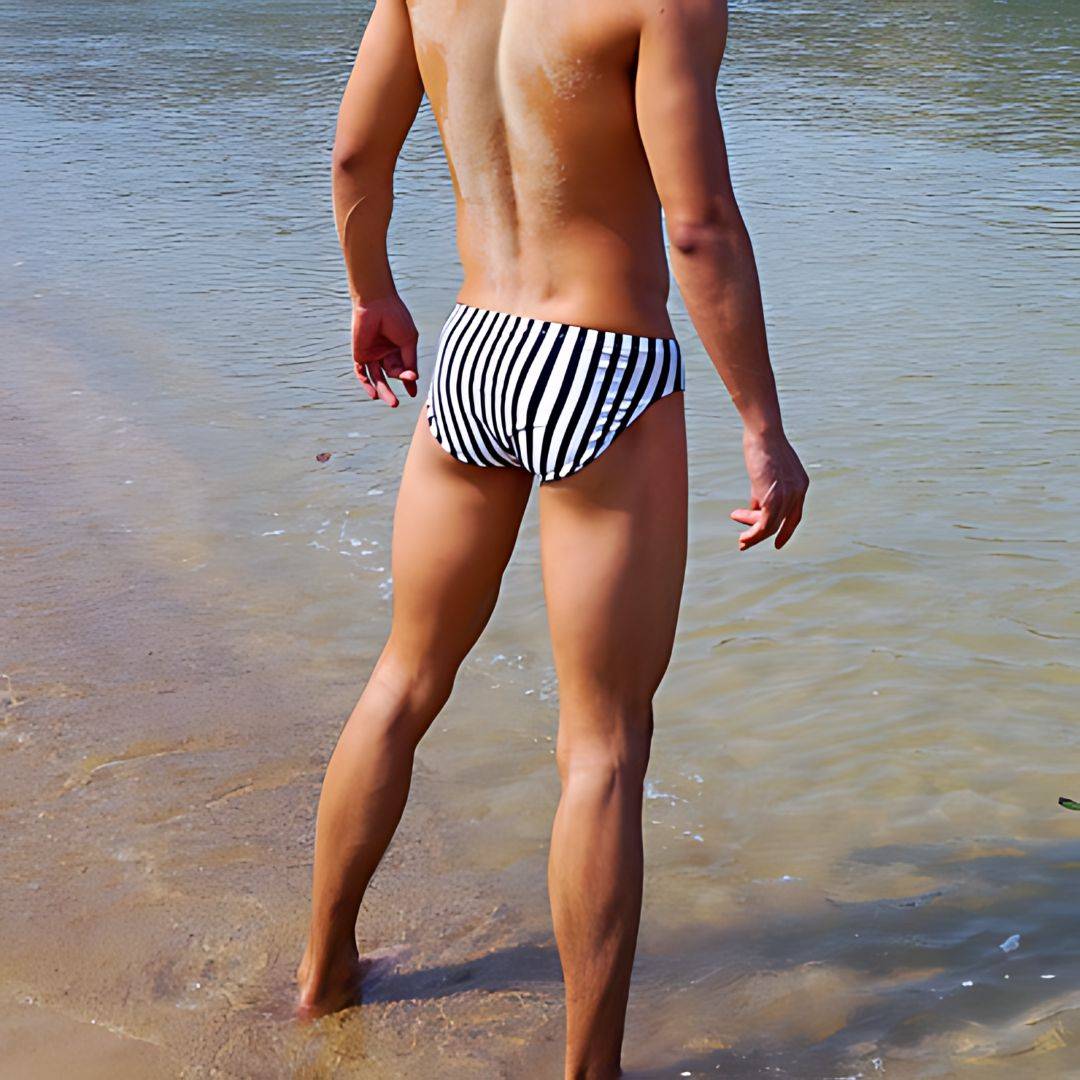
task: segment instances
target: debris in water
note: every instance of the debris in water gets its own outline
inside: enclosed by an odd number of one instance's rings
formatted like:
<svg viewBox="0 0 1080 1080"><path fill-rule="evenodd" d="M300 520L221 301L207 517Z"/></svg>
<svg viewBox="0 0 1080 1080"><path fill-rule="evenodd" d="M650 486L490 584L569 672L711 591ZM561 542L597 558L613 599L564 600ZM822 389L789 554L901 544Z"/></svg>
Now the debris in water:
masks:
<svg viewBox="0 0 1080 1080"><path fill-rule="evenodd" d="M1013 934L998 946L1002 951L1007 953L1016 950L1020 944L1020 934Z"/></svg>
<svg viewBox="0 0 1080 1080"><path fill-rule="evenodd" d="M316 456L316 461L322 463L329 461L331 457L331 453L326 451L321 451Z"/></svg>
<svg viewBox="0 0 1080 1080"><path fill-rule="evenodd" d="M973 980L967 980L963 981L961 985L964 987L973 987Z"/></svg>
<svg viewBox="0 0 1080 1080"><path fill-rule="evenodd" d="M1064 796L1060 796L1058 800L1059 805L1069 810L1080 811L1080 802Z"/></svg>

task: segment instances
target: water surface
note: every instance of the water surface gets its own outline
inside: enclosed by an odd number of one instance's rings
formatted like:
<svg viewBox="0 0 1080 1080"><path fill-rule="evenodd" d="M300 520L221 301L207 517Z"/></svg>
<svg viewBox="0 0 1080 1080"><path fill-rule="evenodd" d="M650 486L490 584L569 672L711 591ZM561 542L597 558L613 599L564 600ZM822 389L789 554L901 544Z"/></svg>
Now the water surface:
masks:
<svg viewBox="0 0 1080 1080"><path fill-rule="evenodd" d="M330 212L328 168L335 110L366 10L316 0L143 3L0 3L0 210L5 389L5 504L19 508L4 563L30 567L18 594L0 767L9 778L7 878L10 998L158 1046L176 1072L416 1074L423 1060L451 1075L557 1074L560 997L542 881L546 836L557 795L551 748L558 710L540 587L535 516L530 512L495 618L420 755L416 802L361 930L371 947L411 943L398 974L365 1009L298 1037L275 1011L302 927L311 810L322 760L384 637L389 611L389 517L416 405L392 412L369 405L350 374L347 300ZM675 297L672 315L687 356L692 510L689 576L675 657L660 696L646 810L646 914L630 1016L626 1063L648 1075L827 1076L1062 1076L1080 1068L1080 927L1074 913L1080 818L1056 806L1059 794L1080 795L1077 727L1077 236L1076 7L1051 0L781 4L734 2L729 53L719 88L736 184L761 263L771 340L788 426L813 478L808 518L791 548L738 555L727 512L744 498L737 420ZM458 281L448 174L426 105L400 161L392 242L395 275L421 326L424 375ZM97 933L110 944L60 972L34 959ZM130 672L141 634L172 645L169 673ZM80 853L42 860L43 831L60 821ZM108 653L67 645L50 617L93 640L108 626Z"/></svg>

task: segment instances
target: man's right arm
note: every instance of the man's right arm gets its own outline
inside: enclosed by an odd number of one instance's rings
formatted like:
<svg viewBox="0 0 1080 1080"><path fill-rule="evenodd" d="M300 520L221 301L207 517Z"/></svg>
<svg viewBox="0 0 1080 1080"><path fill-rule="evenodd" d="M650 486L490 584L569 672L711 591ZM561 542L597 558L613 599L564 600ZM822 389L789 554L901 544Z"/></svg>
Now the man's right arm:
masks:
<svg viewBox="0 0 1080 1080"><path fill-rule="evenodd" d="M355 370L368 395L396 408L398 400L388 384L388 377L401 379L410 397L417 393L416 348L417 334L411 315L396 291L387 252L387 235L393 204L393 174L398 155L419 108L423 90L405 0L378 0L365 30L339 112L333 158L333 192L334 210L352 301L352 345Z"/></svg>
<svg viewBox="0 0 1080 1080"><path fill-rule="evenodd" d="M726 0L642 0L645 8L640 39L636 87L636 106L640 132L667 224L673 270L694 325L744 422L744 454L751 483L750 504L732 513L733 519L749 527L739 538L743 550L776 533L776 547L784 545L799 522L808 481L800 461L785 437L767 343L759 283L753 249L732 189L715 88L726 37Z"/></svg>

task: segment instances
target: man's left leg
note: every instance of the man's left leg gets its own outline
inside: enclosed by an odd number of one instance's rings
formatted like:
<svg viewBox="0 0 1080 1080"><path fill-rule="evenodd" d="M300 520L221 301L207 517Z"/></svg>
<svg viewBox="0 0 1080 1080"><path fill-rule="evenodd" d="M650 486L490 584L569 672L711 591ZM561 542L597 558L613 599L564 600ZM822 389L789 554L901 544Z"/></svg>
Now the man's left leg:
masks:
<svg viewBox="0 0 1080 1080"><path fill-rule="evenodd" d="M361 967L357 954L355 923L365 890L396 829L407 802L416 746L447 700L459 666L490 618L532 486L532 476L521 469L481 468L456 461L435 443L421 412L406 463L395 511L392 544L393 614L389 639L331 757L318 807L309 941L298 974L300 989L297 1014L309 1018L352 1004Z"/></svg>
<svg viewBox="0 0 1080 1080"><path fill-rule="evenodd" d="M642 796L652 728L652 697L666 669L673 643L686 558L687 487L683 395L677 392L652 406L596 460L574 476L540 487L542 564L560 698L557 756L563 791L554 823L549 864L549 890L567 997L567 1078L617 1077L629 985L640 915L642 880Z"/></svg>

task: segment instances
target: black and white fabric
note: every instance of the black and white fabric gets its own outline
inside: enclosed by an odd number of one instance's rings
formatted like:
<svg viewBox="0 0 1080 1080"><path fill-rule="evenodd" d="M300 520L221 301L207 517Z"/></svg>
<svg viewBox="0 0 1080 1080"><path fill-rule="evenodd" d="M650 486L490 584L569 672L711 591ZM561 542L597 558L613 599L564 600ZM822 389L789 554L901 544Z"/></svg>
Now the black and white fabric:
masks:
<svg viewBox="0 0 1080 1080"><path fill-rule="evenodd" d="M651 404L685 387L684 365L677 341L669 338L649 338L568 325L457 304L444 325L427 402L427 419L434 437L453 457L472 465L521 467L548 481L567 477L598 457Z"/></svg>

